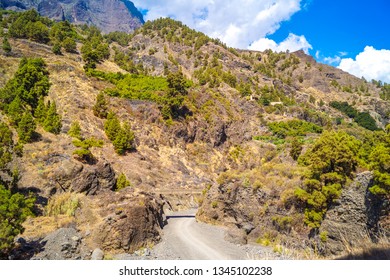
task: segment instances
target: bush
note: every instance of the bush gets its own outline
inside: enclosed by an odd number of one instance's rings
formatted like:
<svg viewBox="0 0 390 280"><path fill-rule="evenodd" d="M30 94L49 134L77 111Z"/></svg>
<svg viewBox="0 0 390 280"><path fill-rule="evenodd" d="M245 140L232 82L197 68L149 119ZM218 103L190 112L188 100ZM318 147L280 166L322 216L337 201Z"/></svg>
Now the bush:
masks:
<svg viewBox="0 0 390 280"><path fill-rule="evenodd" d="M127 179L125 175L126 174L121 173L118 178L116 184L116 190L118 191L127 187L131 185L129 181Z"/></svg>
<svg viewBox="0 0 390 280"><path fill-rule="evenodd" d="M273 122L268 124L269 127L273 134L279 138L285 138L288 136L304 136L308 134L309 133L322 133L323 129L321 127L309 122L298 120L290 120L292 121L280 122Z"/></svg>
<svg viewBox="0 0 390 280"><path fill-rule="evenodd" d="M4 37L3 40L2 47L3 51L7 54L11 53L12 49L11 45L10 44L7 37Z"/></svg>
<svg viewBox="0 0 390 280"><path fill-rule="evenodd" d="M79 148L72 153L77 156L80 161L87 162L91 162L95 161L95 158L90 150L90 148L95 147L102 147L103 145L103 141L101 140L97 140L93 138L89 138L84 140L77 139L72 142L74 146Z"/></svg>
<svg viewBox="0 0 390 280"><path fill-rule="evenodd" d="M64 48L66 52L73 53L75 53L77 51L77 47L76 42L73 38L68 37L64 39L62 43L62 47Z"/></svg>
<svg viewBox="0 0 390 280"><path fill-rule="evenodd" d="M97 95L95 106L94 104L93 109L93 111L94 115L100 118L106 118L108 114L108 103L103 92L102 92Z"/></svg>
<svg viewBox="0 0 390 280"><path fill-rule="evenodd" d="M81 128L79 122L77 121L72 122L72 123L68 132L68 135L77 139L82 140L81 132Z"/></svg>

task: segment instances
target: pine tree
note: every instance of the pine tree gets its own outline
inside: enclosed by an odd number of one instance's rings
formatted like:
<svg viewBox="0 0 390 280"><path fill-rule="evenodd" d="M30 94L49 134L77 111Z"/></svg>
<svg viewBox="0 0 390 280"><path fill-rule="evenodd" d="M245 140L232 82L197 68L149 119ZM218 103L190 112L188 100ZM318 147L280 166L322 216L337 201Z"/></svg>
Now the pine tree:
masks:
<svg viewBox="0 0 390 280"><path fill-rule="evenodd" d="M75 40L72 38L68 37L63 40L62 45L66 52L72 53L76 52L77 48L77 46Z"/></svg>
<svg viewBox="0 0 390 280"><path fill-rule="evenodd" d="M4 37L3 39L2 48L6 55L10 54L12 50L12 48L9 42L7 37Z"/></svg>
<svg viewBox="0 0 390 280"><path fill-rule="evenodd" d="M68 132L68 135L77 139L82 140L81 132L81 128L79 123L80 122L76 121L72 123Z"/></svg>
<svg viewBox="0 0 390 280"><path fill-rule="evenodd" d="M12 132L6 124L0 121L0 170L5 169L7 165L12 159L12 148L14 144L13 141L13 136Z"/></svg>
<svg viewBox="0 0 390 280"><path fill-rule="evenodd" d="M36 126L35 122L31 114L32 113L27 112L25 113L24 113L18 125L17 130L19 137L19 141L22 143L27 143L32 141L34 137Z"/></svg>
<svg viewBox="0 0 390 280"><path fill-rule="evenodd" d="M102 92L97 95L96 102L93 108L93 111L94 115L100 118L106 118L108 114L108 103L103 92Z"/></svg>
<svg viewBox="0 0 390 280"><path fill-rule="evenodd" d="M62 125L61 118L58 114L57 111L56 104L57 103L53 102L48 105L46 118L45 119L43 123L43 126L46 131L55 134L59 134L61 131Z"/></svg>
<svg viewBox="0 0 390 280"><path fill-rule="evenodd" d="M113 143L115 150L119 155L123 155L128 151L130 151L133 147L134 138L134 134L132 130L131 129L129 124L125 123L117 135Z"/></svg>
<svg viewBox="0 0 390 280"><path fill-rule="evenodd" d="M111 113L108 113L107 119L104 125L104 129L107 136L111 141L113 141L117 138L116 137L121 129L120 121L114 113L110 112Z"/></svg>
<svg viewBox="0 0 390 280"><path fill-rule="evenodd" d="M9 105L7 109L7 114L9 115L11 122L13 125L17 125L20 121L22 117L24 111L25 111L22 105L22 100L21 100L18 95Z"/></svg>
<svg viewBox="0 0 390 280"><path fill-rule="evenodd" d="M35 110L34 111L34 117L36 118L37 122L42 124L45 121L47 113L47 108L44 102L44 97L42 96L41 95L38 101L38 104Z"/></svg>
<svg viewBox="0 0 390 280"><path fill-rule="evenodd" d="M9 251L14 245L14 240L17 235L23 233L24 229L22 224L28 216L33 216L32 210L34 205L35 199L33 198L27 198L22 195L18 193L12 194L10 190L6 189L3 185L0 185L0 256L6 256Z"/></svg>

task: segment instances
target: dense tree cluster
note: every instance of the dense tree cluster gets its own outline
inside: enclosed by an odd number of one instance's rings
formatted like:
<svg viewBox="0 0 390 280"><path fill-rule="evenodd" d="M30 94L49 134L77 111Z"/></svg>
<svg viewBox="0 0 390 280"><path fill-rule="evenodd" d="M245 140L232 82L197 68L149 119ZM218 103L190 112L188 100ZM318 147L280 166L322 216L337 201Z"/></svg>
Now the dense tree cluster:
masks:
<svg viewBox="0 0 390 280"><path fill-rule="evenodd" d="M356 123L365 128L372 131L378 130L378 128L375 121L368 112L358 112L355 108L348 104L348 102L340 102L334 101L329 103L329 105L334 108L342 112L355 121Z"/></svg>
<svg viewBox="0 0 390 280"><path fill-rule="evenodd" d="M49 32L49 27L52 22L48 19L40 16L36 10L32 9L25 12L13 14L9 17L10 24L8 32L11 37L18 38L27 38L34 41L42 43L47 43L50 41Z"/></svg>
<svg viewBox="0 0 390 280"><path fill-rule="evenodd" d="M86 29L87 37L85 40L84 44L81 49L82 57L85 62L84 70L88 71L90 69L96 69L96 64L103 60L108 58L110 54L109 49L109 45L104 42L104 38L99 29L95 27L91 26Z"/></svg>
<svg viewBox="0 0 390 280"><path fill-rule="evenodd" d="M40 58L23 58L20 62L19 67L13 78L8 81L4 88L0 89L0 107L9 117L11 124L17 127L19 138L22 143L31 142L34 138L36 126L36 122L40 123L46 131L56 134L60 133L62 125L60 116L58 115L55 102L44 104L44 98L48 93L50 86L49 77L45 62Z"/></svg>
<svg viewBox="0 0 390 280"><path fill-rule="evenodd" d="M310 172L304 182L304 188L298 188L295 193L298 198L307 204L305 212L306 222L309 227L315 228L319 227L328 208L335 199L339 198L343 186L348 178L352 178L358 164L358 153L360 143L354 137L350 136L344 132L325 132L314 144L300 159L301 163L308 166Z"/></svg>

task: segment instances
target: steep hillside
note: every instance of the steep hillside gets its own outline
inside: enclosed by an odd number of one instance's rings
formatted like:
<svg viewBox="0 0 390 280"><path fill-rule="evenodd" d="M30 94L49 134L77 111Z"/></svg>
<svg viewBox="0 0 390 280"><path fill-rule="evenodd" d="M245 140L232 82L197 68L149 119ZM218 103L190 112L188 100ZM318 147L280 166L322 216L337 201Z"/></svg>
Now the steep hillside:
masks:
<svg viewBox="0 0 390 280"><path fill-rule="evenodd" d="M16 1L12 0L2 0L0 6L1 8L20 11L34 8L43 16L59 21L63 20L67 20L72 23L79 24L85 24L97 26L101 30L106 33L116 31L131 32L142 25L144 22L142 15L136 8L132 2L127 0L111 0L107 1L74 0L71 1L67 0L49 0L51 1L43 0L36 1L28 0L20 0Z"/></svg>
<svg viewBox="0 0 390 280"><path fill-rule="evenodd" d="M199 206L198 219L209 223L228 225L231 229L230 238L238 242L256 242L274 247L276 251L294 250L336 255L346 253L347 245L341 242L345 236L339 236L330 229L352 223L351 217L340 214L349 212L355 198L359 201L356 217L368 220L353 229L359 234L370 233L366 240L368 245L389 237L388 205L389 187L388 176L389 133L389 102L386 98L386 87L359 79L340 70L317 62L302 52L289 53L255 52L232 49L221 43L172 20L162 19L147 23L131 35L115 32L104 36L94 28L82 28L48 21L31 12L23 14L1 13L4 20L0 54L0 77L1 121L12 134L12 141L7 138L7 158L3 152L2 181L8 188L21 193L33 192L36 197L36 217L25 222L25 239L33 241L63 227L75 227L87 252L98 247L110 253L129 252L157 241L164 221L161 212ZM47 73L48 84L44 75L38 75L40 83L27 83L22 88L15 86L22 77L38 64L43 67L39 73ZM76 195L74 206L67 206L72 212L60 210L66 195ZM22 29L28 24L47 26L35 34ZM31 118L21 121L15 112L25 115L24 111L31 111ZM371 179L361 180L356 174L367 170ZM43 58L44 66L34 60L23 60L22 57ZM37 125L30 135L25 125L33 122ZM58 130L53 129L56 118L56 113L62 122ZM374 206L364 210L362 201L371 201ZM350 195L349 191L360 187L365 190ZM363 245L356 243L355 247L360 250Z"/></svg>

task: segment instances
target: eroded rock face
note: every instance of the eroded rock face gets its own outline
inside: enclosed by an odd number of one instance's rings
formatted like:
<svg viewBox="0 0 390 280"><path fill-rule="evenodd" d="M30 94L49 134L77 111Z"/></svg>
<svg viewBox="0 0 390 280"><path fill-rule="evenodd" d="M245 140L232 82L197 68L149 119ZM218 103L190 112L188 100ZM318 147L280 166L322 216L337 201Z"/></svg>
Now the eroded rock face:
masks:
<svg viewBox="0 0 390 280"><path fill-rule="evenodd" d="M74 160L66 160L54 170L52 179L57 183L56 189L61 192L70 190L75 192L84 193L88 195L93 195L106 190L114 190L116 183L115 173L110 164L104 161L100 161L95 165L84 165Z"/></svg>
<svg viewBox="0 0 390 280"><path fill-rule="evenodd" d="M370 193L369 188L373 183L373 176L371 172L364 172L357 175L352 184L344 190L341 197L333 207L327 212L326 217L321 225L320 232L327 232L327 239L324 245L325 254L332 254L337 255L343 253L346 247L360 247L376 241L380 233L390 236L390 232L384 222L389 214L388 207L385 200Z"/></svg>
<svg viewBox="0 0 390 280"><path fill-rule="evenodd" d="M72 23L81 24L87 24L94 25L106 33L117 31L131 32L135 29L141 26L144 22L142 15L136 8L132 2L128 0L40 0L36 1L28 0L6 0L1 3L4 8L16 10L24 10L34 8L42 15L57 20L67 20Z"/></svg>
<svg viewBox="0 0 390 280"><path fill-rule="evenodd" d="M99 203L102 207L100 213L103 222L96 228L92 232L93 243L104 251L117 252L133 252L143 246L145 247L150 244L160 240L160 232L163 226L163 213L162 202L158 199L151 195L144 193L137 195L133 195L130 189L125 189L118 193L106 193L99 196Z"/></svg>

